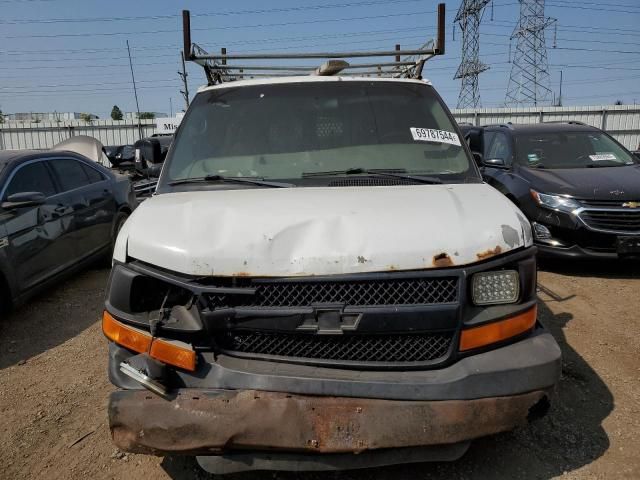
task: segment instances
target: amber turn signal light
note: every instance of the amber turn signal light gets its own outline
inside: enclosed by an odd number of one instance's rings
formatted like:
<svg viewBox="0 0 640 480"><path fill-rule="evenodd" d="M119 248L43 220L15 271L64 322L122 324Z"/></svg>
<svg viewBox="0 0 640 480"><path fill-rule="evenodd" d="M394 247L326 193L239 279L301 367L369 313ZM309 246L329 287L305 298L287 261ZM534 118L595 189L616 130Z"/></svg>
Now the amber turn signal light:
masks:
<svg viewBox="0 0 640 480"><path fill-rule="evenodd" d="M147 332L124 324L115 319L111 314L105 310L103 314L102 325L103 332L107 338L124 347L139 353L144 353L148 352L151 357L161 362L191 371L195 371L196 359L196 355L194 350L188 345L184 343L161 339L154 338Z"/></svg>
<svg viewBox="0 0 640 480"><path fill-rule="evenodd" d="M489 324L471 328L462 331L460 339L460 345L459 350L464 351L478 348L502 341L526 332L530 330L534 327L537 316L537 305L513 317Z"/></svg>
<svg viewBox="0 0 640 480"><path fill-rule="evenodd" d="M185 344L181 342L177 342L160 339L155 339L151 345L150 356L155 359L165 363L173 365L189 371L194 371L196 364L196 356L195 351Z"/></svg>
<svg viewBox="0 0 640 480"><path fill-rule="evenodd" d="M146 332L124 324L118 321L110 314L105 310L103 314L102 325L103 332L107 338L120 345L134 351L141 353L149 351L152 342L152 338L150 334Z"/></svg>

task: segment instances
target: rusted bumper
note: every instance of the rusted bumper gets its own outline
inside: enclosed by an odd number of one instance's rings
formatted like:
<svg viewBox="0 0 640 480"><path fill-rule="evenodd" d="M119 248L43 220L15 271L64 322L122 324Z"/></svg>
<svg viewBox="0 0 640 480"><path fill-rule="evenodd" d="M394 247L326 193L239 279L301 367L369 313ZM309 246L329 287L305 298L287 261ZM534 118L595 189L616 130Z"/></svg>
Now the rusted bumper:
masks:
<svg viewBox="0 0 640 480"><path fill-rule="evenodd" d="M114 443L122 450L136 453L208 455L237 450L262 450L309 453L357 453L369 450L437 445L456 443L507 430L525 422L532 407L546 403L547 391L536 391L514 396L455 401L405 401L336 397L305 396L249 390L237 391L207 391L183 388L172 400L165 400L146 391L116 391L111 396L109 406L109 420Z"/></svg>

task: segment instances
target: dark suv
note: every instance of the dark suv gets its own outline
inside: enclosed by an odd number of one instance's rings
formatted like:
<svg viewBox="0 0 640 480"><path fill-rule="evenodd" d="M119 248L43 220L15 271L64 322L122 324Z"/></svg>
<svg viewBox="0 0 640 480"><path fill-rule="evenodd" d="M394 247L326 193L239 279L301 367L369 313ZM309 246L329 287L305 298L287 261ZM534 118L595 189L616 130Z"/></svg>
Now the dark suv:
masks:
<svg viewBox="0 0 640 480"><path fill-rule="evenodd" d="M461 124L461 129L482 171L484 179L514 202L525 214L532 223L535 241L541 254L568 257L598 257L640 256L640 161L612 137L598 128L571 121L572 122L520 125L508 124L479 127Z"/></svg>

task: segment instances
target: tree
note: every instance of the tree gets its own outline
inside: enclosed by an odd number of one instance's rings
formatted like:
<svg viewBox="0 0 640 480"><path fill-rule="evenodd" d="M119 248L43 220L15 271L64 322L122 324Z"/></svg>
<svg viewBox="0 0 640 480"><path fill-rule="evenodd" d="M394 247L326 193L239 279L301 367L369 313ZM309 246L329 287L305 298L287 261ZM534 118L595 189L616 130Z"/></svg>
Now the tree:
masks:
<svg viewBox="0 0 640 480"><path fill-rule="evenodd" d="M155 114L152 112L140 112L138 119L155 119Z"/></svg>
<svg viewBox="0 0 640 480"><path fill-rule="evenodd" d="M114 105L111 112L111 118L114 120L122 120L123 118L123 114L122 112L117 105Z"/></svg>
<svg viewBox="0 0 640 480"><path fill-rule="evenodd" d="M615 105L623 105L623 101L621 100L616 100L614 104Z"/></svg>
<svg viewBox="0 0 640 480"><path fill-rule="evenodd" d="M0 124L3 124L4 122L4 115L1 109L0 110Z"/></svg>
<svg viewBox="0 0 640 480"><path fill-rule="evenodd" d="M93 119L91 114L87 113L81 113L80 115L80 119L81 119L87 123L91 123Z"/></svg>

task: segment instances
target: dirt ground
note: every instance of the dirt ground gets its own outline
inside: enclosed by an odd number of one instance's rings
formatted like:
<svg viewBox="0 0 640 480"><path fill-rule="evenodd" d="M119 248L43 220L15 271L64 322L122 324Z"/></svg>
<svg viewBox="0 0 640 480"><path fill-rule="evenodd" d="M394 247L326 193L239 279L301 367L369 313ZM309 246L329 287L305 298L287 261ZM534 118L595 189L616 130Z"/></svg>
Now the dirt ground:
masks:
<svg viewBox="0 0 640 480"><path fill-rule="evenodd" d="M543 264L539 277L541 318L555 336L564 351L563 375L551 413L544 419L515 431L474 442L466 456L454 463L433 463L329 474L247 473L229 477L235 480L280 478L285 479L458 479L477 478L506 479L529 478L640 478L640 264ZM112 388L106 377L107 344L98 323L108 271L93 269L40 296L0 322L0 478L13 479L34 478L165 479L207 478L190 457L156 458L118 452L111 443L106 420L107 397Z"/></svg>

